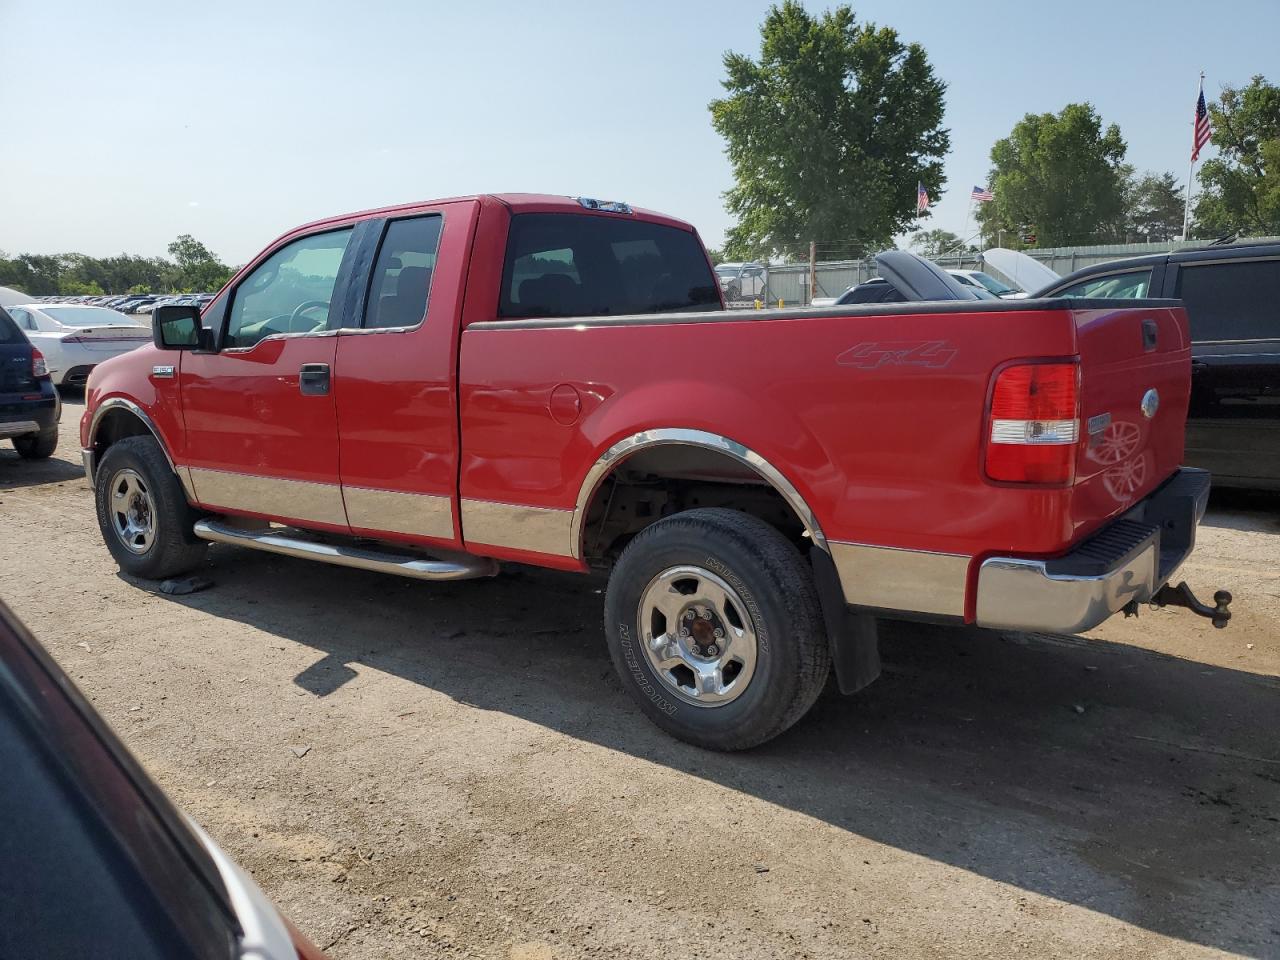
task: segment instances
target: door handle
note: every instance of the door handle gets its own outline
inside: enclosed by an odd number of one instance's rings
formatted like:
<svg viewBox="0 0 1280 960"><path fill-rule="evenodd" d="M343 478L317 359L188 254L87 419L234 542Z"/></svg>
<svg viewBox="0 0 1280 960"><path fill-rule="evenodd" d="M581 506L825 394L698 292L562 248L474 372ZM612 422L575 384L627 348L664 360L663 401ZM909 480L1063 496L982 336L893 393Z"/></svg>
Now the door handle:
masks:
<svg viewBox="0 0 1280 960"><path fill-rule="evenodd" d="M328 395L330 391L330 366L325 363L308 363L302 365L300 372L299 387L301 394L305 396L315 396Z"/></svg>

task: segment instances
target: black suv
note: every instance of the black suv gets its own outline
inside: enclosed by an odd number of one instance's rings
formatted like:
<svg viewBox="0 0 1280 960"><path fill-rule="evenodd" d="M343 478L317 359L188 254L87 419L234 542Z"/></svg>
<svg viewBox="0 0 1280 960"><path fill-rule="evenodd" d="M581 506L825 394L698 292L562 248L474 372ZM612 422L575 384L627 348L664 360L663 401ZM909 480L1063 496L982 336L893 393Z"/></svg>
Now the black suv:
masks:
<svg viewBox="0 0 1280 960"><path fill-rule="evenodd" d="M57 445L60 402L42 356L4 309L0 307L0 438L10 438L22 458L47 458L53 454Z"/></svg>
<svg viewBox="0 0 1280 960"><path fill-rule="evenodd" d="M1084 268L1034 294L1038 297L1177 298L1183 301L1191 326L1193 361L1185 463L1212 471L1214 485L1280 490L1280 242L1220 245L1108 262Z"/></svg>

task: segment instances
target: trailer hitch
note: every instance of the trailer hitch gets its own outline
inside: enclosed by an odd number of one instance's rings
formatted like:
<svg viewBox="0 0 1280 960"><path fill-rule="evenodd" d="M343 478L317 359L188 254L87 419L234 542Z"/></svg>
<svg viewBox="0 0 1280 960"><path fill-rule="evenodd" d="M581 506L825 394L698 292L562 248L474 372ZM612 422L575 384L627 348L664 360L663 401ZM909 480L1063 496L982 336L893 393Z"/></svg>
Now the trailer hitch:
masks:
<svg viewBox="0 0 1280 960"><path fill-rule="evenodd" d="M1161 587L1152 598L1150 602L1154 607L1176 606L1185 608L1198 615L1210 619L1215 628L1225 628L1232 615L1228 608L1233 598L1230 592L1223 590L1216 591L1213 598L1215 605L1211 607L1198 599L1184 580L1176 588L1166 584Z"/></svg>

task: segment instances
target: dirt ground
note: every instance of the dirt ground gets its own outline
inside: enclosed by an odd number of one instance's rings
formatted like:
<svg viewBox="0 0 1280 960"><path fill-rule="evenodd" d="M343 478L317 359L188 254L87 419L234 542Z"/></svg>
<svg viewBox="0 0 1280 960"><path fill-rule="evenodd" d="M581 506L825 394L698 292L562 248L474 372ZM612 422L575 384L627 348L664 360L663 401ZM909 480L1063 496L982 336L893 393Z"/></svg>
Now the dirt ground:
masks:
<svg viewBox="0 0 1280 960"><path fill-rule="evenodd" d="M247 868L289 917L335 958L483 957L506 958L1041 957L1280 956L1280 500L1216 497L1185 576L1203 596L1222 586L1236 593L1236 620L1223 632L1183 611L1151 611L1080 638L890 624L883 632L884 677L853 699L829 691L808 718L775 742L745 755L714 755L667 739L640 716L615 680L601 636L601 582L515 567L497 581L432 585L215 546L205 570L213 589L177 599L120 576L100 540L75 438L81 407L67 404L58 458L36 465L0 452L0 595L26 621L166 790Z"/></svg>

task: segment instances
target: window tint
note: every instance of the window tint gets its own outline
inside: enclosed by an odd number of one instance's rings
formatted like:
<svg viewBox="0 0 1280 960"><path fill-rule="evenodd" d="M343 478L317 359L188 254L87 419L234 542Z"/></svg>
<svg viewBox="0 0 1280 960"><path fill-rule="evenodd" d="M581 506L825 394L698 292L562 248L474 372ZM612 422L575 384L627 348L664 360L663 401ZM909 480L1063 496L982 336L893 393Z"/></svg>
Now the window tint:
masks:
<svg viewBox="0 0 1280 960"><path fill-rule="evenodd" d="M1151 279L1151 269L1092 277L1057 292L1052 296L1084 298L1109 298L1132 299L1144 298L1148 295Z"/></svg>
<svg viewBox="0 0 1280 960"><path fill-rule="evenodd" d="M330 303L339 270L352 230L347 229L303 238L280 249L255 269L234 291L224 347L250 347L271 334L320 331L329 325Z"/></svg>
<svg viewBox="0 0 1280 960"><path fill-rule="evenodd" d="M720 305L717 285L697 237L687 230L620 217L570 214L520 214L512 219L499 311L502 317L568 317L717 309Z"/></svg>
<svg viewBox="0 0 1280 960"><path fill-rule="evenodd" d="M23 343L26 339L19 329L18 326L2 308L0 308L0 344L8 344Z"/></svg>
<svg viewBox="0 0 1280 960"><path fill-rule="evenodd" d="M1277 307L1280 302L1280 260L1268 260L1197 265L1183 263L1179 268L1176 296L1182 299L1190 322L1193 341L1280 339L1280 314Z"/></svg>
<svg viewBox="0 0 1280 960"><path fill-rule="evenodd" d="M425 316L442 226L442 217L437 215L392 221L387 228L372 276L372 283L366 306L364 326L372 328L409 327L419 324Z"/></svg>

